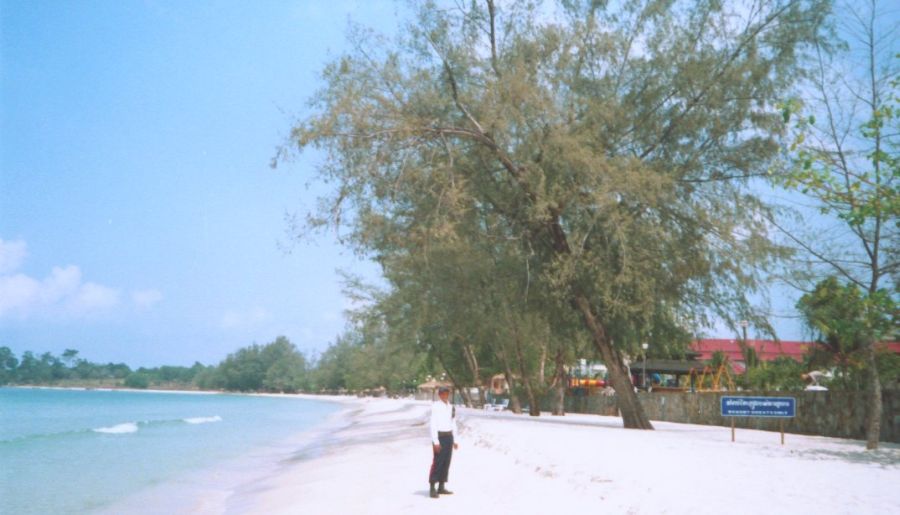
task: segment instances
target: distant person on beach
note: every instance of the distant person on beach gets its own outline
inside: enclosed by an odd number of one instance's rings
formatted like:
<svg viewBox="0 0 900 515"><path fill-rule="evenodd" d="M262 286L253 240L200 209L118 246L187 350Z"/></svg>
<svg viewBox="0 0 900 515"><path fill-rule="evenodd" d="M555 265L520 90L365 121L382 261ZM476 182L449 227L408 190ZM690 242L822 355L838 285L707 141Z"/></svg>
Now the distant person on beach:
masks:
<svg viewBox="0 0 900 515"><path fill-rule="evenodd" d="M448 479L449 468L453 450L459 447L455 440L457 432L455 414L455 409L449 402L450 393L448 388L440 387L438 391L439 401L433 402L430 425L430 431L433 448L433 459L429 476L431 498L438 498L440 494L448 495L453 493L444 487Z"/></svg>

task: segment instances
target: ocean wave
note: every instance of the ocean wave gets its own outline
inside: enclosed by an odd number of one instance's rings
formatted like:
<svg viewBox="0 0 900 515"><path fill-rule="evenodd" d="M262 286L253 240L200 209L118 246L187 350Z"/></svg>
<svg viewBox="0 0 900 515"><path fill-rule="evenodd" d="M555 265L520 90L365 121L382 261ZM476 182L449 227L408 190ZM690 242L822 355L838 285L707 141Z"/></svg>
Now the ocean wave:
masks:
<svg viewBox="0 0 900 515"><path fill-rule="evenodd" d="M185 422L189 424L198 424L218 422L222 421L221 417L217 415L210 417L199 417L187 418L181 419Z"/></svg>
<svg viewBox="0 0 900 515"><path fill-rule="evenodd" d="M51 433L43 433L22 435L9 438L0 438L0 445L6 445L35 440L39 440L74 437L87 434L129 434L136 433L143 428L149 428L174 425L194 425L219 422L223 420L220 415L213 416L192 417L173 419L162 419L120 423L112 425L93 428L77 429Z"/></svg>
<svg viewBox="0 0 900 515"><path fill-rule="evenodd" d="M122 434L133 433L138 431L138 424L133 422L129 422L125 423L119 424L113 426L97 428L92 429L94 432L110 434Z"/></svg>

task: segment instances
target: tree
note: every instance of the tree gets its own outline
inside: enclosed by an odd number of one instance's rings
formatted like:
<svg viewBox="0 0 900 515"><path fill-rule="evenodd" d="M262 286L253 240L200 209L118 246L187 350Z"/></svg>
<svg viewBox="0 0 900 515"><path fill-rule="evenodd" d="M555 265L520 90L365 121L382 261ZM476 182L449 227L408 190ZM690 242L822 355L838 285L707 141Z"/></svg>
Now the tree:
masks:
<svg viewBox="0 0 900 515"><path fill-rule="evenodd" d="M147 389L150 384L150 378L148 374L143 372L134 372L125 377L124 381L124 385L129 388L142 389Z"/></svg>
<svg viewBox="0 0 900 515"><path fill-rule="evenodd" d="M261 383L261 388L268 391L293 393L306 387L306 359L286 337L280 335L275 341L265 346L260 353L260 358L265 369L265 375Z"/></svg>
<svg viewBox="0 0 900 515"><path fill-rule="evenodd" d="M214 366L209 366L197 371L194 377L194 382L198 388L205 390L214 389L219 389L224 387L224 381L218 367Z"/></svg>
<svg viewBox="0 0 900 515"><path fill-rule="evenodd" d="M260 345L255 344L248 347L242 348L236 352L228 355L224 361L219 365L219 373L221 374L223 387L228 390L249 391L255 391L260 389L266 371L259 357L260 351Z"/></svg>
<svg viewBox="0 0 900 515"><path fill-rule="evenodd" d="M536 296L527 295L526 277L518 274L515 260L502 253L510 248L483 244L479 236L471 234L471 227L486 229L483 224L474 221L460 226L451 237L431 237L427 248L382 260L384 276L393 288L373 306L373 310L383 314L383 327L387 337L414 351L428 353L457 387L467 405L473 405L466 386L474 385L483 387L494 374L502 371L511 387L511 410L520 412L518 396L520 390L528 397L532 415L539 415L539 398L545 382L543 367L552 341L546 317L540 312Z"/></svg>
<svg viewBox="0 0 900 515"><path fill-rule="evenodd" d="M838 48L820 40L815 48L816 73L811 76L803 100L794 100L784 105L784 121L794 120L788 168L775 176L776 183L789 190L797 190L814 203L815 214L804 217L797 228L782 220L771 220L796 248L798 260L793 276L801 289L833 273L865 291L871 307L885 305L877 298L886 281L894 285L886 287L896 299L898 292L897 274L900 268L900 182L900 99L897 92L900 75L900 56L895 55L897 44L896 11L881 11L876 1L870 1L863 7L859 3L847 7L838 15L848 42ZM867 448L877 449L880 433L881 407L881 387L875 359L874 341L860 342L870 376L868 401ZM828 223L820 221L823 215L828 217Z"/></svg>
<svg viewBox="0 0 900 515"><path fill-rule="evenodd" d="M50 383L52 376L52 372L50 366L50 361L46 359L47 353L43 354L41 359L37 358L32 351L25 351L22 355L20 362L16 371L17 382L28 384Z"/></svg>
<svg viewBox="0 0 900 515"><path fill-rule="evenodd" d="M73 349L65 349L62 355L62 361L68 368L72 369L76 364L78 359L77 356L80 351Z"/></svg>
<svg viewBox="0 0 900 515"><path fill-rule="evenodd" d="M870 296L854 284L841 285L836 277L829 277L817 284L815 289L801 298L797 305L807 325L817 337L820 351L831 357L827 364L838 368L840 381L845 389L850 389L850 381L854 371L864 364L868 365L868 354L874 352L872 343L898 337L897 305L883 289ZM871 375L878 371L871 371L867 365L867 373Z"/></svg>
<svg viewBox="0 0 900 515"><path fill-rule="evenodd" d="M804 382L802 378L803 370L802 364L788 357L781 356L770 362L762 363L758 366L747 370L745 379L749 388L762 391L795 391L804 389Z"/></svg>
<svg viewBox="0 0 900 515"><path fill-rule="evenodd" d="M105 367L107 373L109 377L116 379L123 379L128 376L131 372L130 367L124 363L108 363ZM188 380L184 382L190 382Z"/></svg>
<svg viewBox="0 0 900 515"><path fill-rule="evenodd" d="M304 387L306 383L306 359L286 337L280 335L276 340L263 346L256 344L243 348L230 355L219 365L216 374L201 378L205 384L220 385L227 390L250 391L286 391L293 392Z"/></svg>
<svg viewBox="0 0 900 515"><path fill-rule="evenodd" d="M317 390L325 390L336 391L348 388L348 376L352 375L351 361L354 348L347 335L341 335L317 360L312 379L312 387Z"/></svg>
<svg viewBox="0 0 900 515"><path fill-rule="evenodd" d="M649 335L691 330L714 313L730 321L733 313L751 312L745 294L758 286L758 269L775 251L765 238L764 205L743 188L748 177L764 172L779 149L771 132L779 127L773 105L795 77L799 47L814 37L829 5L823 1L758 1L749 6L716 2L561 2L561 14L549 18L527 1L500 8L491 1L446 9L426 2L393 48L359 30L353 34L355 50L325 67L325 86L312 101L314 112L292 131L297 148L318 147L328 154L320 175L337 185L311 227L331 225L350 232L343 241L382 260L428 247L432 240L486 227L504 238L490 241L519 257L518 269L544 307L573 311L608 369L626 428L652 428L636 397L623 359ZM467 219L482 225L462 227Z"/></svg>
<svg viewBox="0 0 900 515"><path fill-rule="evenodd" d="M4 346L0 348L0 385L11 383L15 378L15 372L18 365L18 360L9 347Z"/></svg>

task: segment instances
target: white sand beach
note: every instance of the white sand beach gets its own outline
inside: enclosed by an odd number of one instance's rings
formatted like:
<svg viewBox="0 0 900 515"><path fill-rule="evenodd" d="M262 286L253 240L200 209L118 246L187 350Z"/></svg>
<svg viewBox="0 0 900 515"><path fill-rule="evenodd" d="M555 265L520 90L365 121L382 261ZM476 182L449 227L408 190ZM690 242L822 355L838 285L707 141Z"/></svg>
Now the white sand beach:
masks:
<svg viewBox="0 0 900 515"><path fill-rule="evenodd" d="M432 459L427 427L429 404L415 400L339 399L348 409L315 444L290 453L272 473L250 479L229 494L220 493L213 503L194 504L195 512L282 514L497 514L568 513L587 510L610 514L800 513L821 514L900 513L900 445L886 444L876 452L864 451L864 442L788 434L782 447L778 433L737 429L737 441L732 444L730 428L655 422L656 431L625 430L619 418L585 415L532 417L459 408L461 442L453 457L448 488L456 493L435 500L428 497L427 473Z"/></svg>

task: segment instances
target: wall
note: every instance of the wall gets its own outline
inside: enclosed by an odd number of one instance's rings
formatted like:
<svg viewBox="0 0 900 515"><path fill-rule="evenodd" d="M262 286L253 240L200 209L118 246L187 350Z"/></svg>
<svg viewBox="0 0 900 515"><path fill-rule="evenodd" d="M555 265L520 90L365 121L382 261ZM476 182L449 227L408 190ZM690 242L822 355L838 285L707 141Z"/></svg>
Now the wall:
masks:
<svg viewBox="0 0 900 515"><path fill-rule="evenodd" d="M813 392L797 392L704 392L700 393L670 392L638 393L638 399L651 420L710 425L731 426L731 418L720 416L720 398L724 395L795 397L797 406L796 417L783 419L767 418L735 417L735 427L779 431L779 420L783 420L785 432L865 440L865 392L839 392L835 391ZM881 441L900 443L900 390L884 390L883 394L883 414L881 428ZM566 411L574 413L590 413L617 416L616 397L598 395L583 397L567 396L565 400ZM549 410L549 402L545 402L544 408Z"/></svg>

